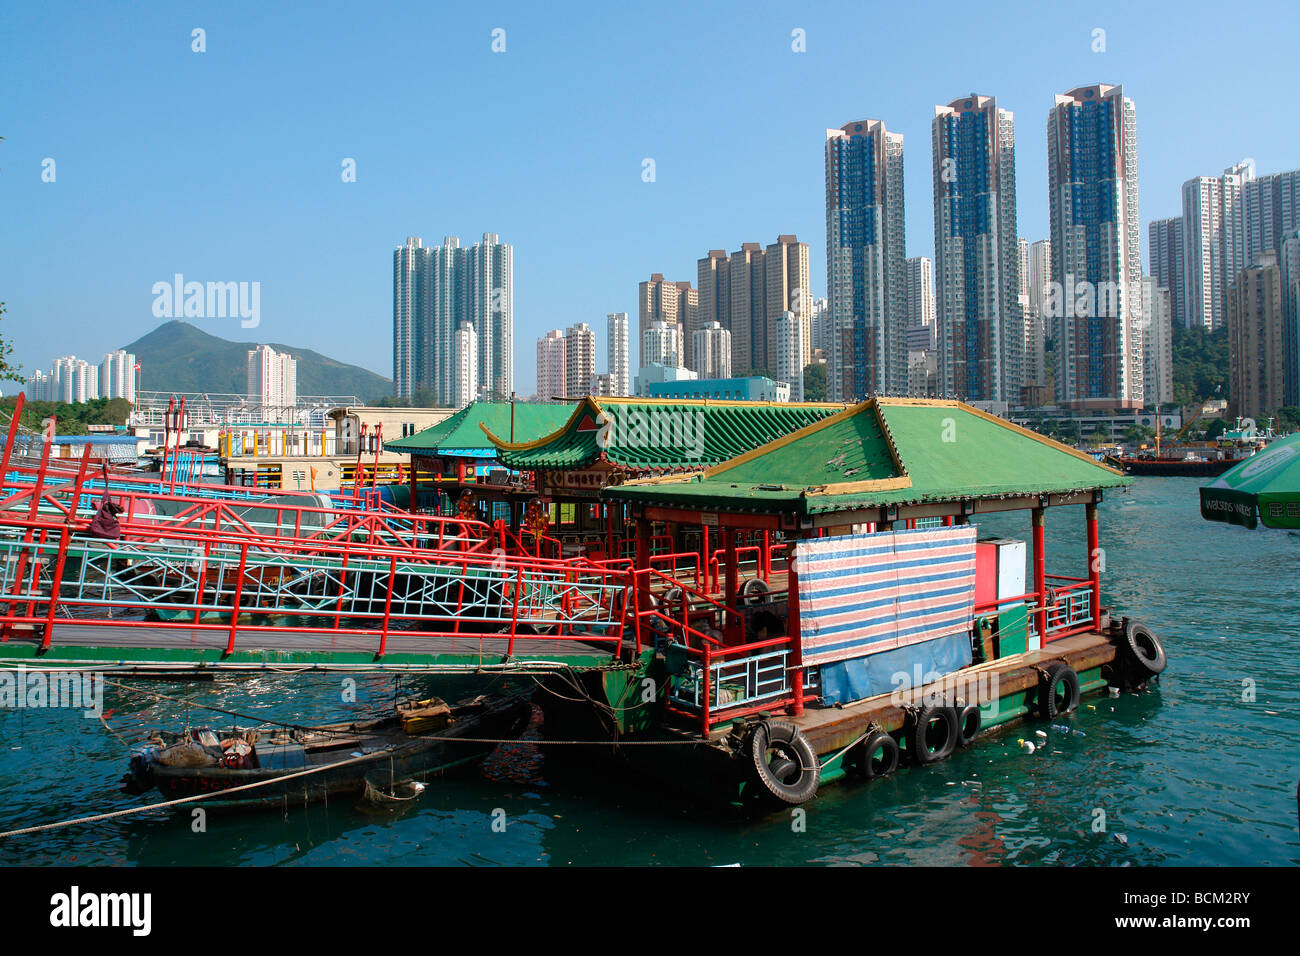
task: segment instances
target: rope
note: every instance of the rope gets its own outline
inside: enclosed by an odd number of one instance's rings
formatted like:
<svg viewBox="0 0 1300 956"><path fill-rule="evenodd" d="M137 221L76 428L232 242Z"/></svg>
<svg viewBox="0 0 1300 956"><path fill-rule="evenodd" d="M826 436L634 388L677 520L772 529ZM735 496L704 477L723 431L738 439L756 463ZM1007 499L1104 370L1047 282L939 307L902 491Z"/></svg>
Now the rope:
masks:
<svg viewBox="0 0 1300 956"><path fill-rule="evenodd" d="M100 678L107 684L129 693L135 693L195 708L214 712L240 719L292 729L328 734L348 735L355 734L355 730L338 730L301 724L278 721L268 717L250 715L231 710L203 704L125 685L107 678Z"/></svg>
<svg viewBox="0 0 1300 956"><path fill-rule="evenodd" d="M77 824L97 822L130 815L150 810L160 809L217 797L223 797L231 793L250 790L334 769L374 758L375 752L358 757L273 778L269 780L246 784L207 794L201 794L153 804L47 824L0 832L0 839L60 828Z"/></svg>
<svg viewBox="0 0 1300 956"><path fill-rule="evenodd" d="M871 722L866 730L849 744L820 764L819 769L824 770L828 765L841 756L853 747L880 729L874 722Z"/></svg>

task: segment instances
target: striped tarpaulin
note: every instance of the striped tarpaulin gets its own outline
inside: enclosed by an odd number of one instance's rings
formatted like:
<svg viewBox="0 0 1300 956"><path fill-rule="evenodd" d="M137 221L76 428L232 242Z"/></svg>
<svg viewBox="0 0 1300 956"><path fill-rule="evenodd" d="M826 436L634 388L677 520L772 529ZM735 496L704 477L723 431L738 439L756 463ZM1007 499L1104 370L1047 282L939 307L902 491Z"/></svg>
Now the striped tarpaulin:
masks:
<svg viewBox="0 0 1300 956"><path fill-rule="evenodd" d="M947 528L876 533L805 540L798 544L798 584L803 661L808 666L856 658L971 630L974 599L976 529L970 525Z"/></svg>

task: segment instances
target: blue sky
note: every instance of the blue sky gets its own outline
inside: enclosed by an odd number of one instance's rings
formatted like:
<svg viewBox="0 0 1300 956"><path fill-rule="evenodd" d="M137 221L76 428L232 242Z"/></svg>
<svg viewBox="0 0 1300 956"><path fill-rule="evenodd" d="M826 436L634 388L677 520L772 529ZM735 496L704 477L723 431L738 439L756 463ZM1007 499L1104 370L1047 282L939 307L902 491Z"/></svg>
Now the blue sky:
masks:
<svg viewBox="0 0 1300 956"><path fill-rule="evenodd" d="M69 352L92 360L156 327L151 286L181 271L189 280L261 282L261 325L247 330L234 319L199 319L196 324L224 338L303 345L391 376L392 251L408 235L473 241L489 230L515 246L516 388L524 396L534 388L535 340L547 330L587 320L598 332L598 367L603 368L605 313L635 310L637 283L653 272L693 281L698 257L792 231L811 245L814 293L825 290L824 130L860 118L879 118L905 138L908 255L933 255L929 128L934 106L971 92L991 94L1017 115L1019 232L1032 241L1048 234L1045 123L1054 93L1094 82L1122 83L1137 106L1143 242L1147 220L1179 213L1179 184L1251 156L1261 174L1300 167L1300 130L1296 108L1300 17L1284 2L1227 9L1210 3L980 4L745 3L565 4L335 3L259 4L206 1L181 4L6 2L0 9L0 255L0 299L9 303L0 331L27 372ZM342 159L356 159L357 182L341 182ZM191 52L191 30L205 29L207 52ZM642 182L642 159L655 159L656 182ZM505 29L506 52L492 52L492 30ZM790 49L795 28L806 31L806 53ZM1094 28L1105 29L1106 52L1092 52ZM45 158L55 159L55 183L40 179Z"/></svg>

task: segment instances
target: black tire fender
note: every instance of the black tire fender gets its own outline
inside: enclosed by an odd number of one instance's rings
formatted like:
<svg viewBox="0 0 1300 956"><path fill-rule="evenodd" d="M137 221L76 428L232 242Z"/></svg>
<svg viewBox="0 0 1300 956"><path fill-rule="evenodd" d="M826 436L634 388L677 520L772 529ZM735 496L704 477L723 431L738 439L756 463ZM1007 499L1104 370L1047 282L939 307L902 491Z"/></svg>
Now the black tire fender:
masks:
<svg viewBox="0 0 1300 956"><path fill-rule="evenodd" d="M982 723L982 716L979 706L974 704L967 704L958 708L957 712L958 734L957 745L963 748L969 746L978 737Z"/></svg>
<svg viewBox="0 0 1300 956"><path fill-rule="evenodd" d="M1160 641L1150 629L1140 624L1128 623L1124 629L1123 639L1120 646L1128 661L1146 676L1157 676L1167 668L1167 656Z"/></svg>
<svg viewBox="0 0 1300 956"><path fill-rule="evenodd" d="M768 794L786 804L797 805L807 802L816 794L820 780L820 768L816 752L800 729L788 721L759 721L751 732L747 749L750 758L755 782Z"/></svg>
<svg viewBox="0 0 1300 956"><path fill-rule="evenodd" d="M1051 720L1062 714L1072 713L1079 706L1081 695L1079 679L1074 669L1064 662L1057 662L1048 666L1039 686L1039 709L1041 717Z"/></svg>
<svg viewBox="0 0 1300 956"><path fill-rule="evenodd" d="M845 769L854 775L863 779L870 780L889 775L898 768L900 760L900 749L896 740L889 734L877 729L864 740L853 747L845 754Z"/></svg>
<svg viewBox="0 0 1300 956"><path fill-rule="evenodd" d="M771 590L768 584L760 578L752 578L745 581L740 590L744 603L751 605L756 605L764 602L765 598L770 594Z"/></svg>
<svg viewBox="0 0 1300 956"><path fill-rule="evenodd" d="M958 710L952 706L928 704L911 714L907 730L907 745L913 760L919 765L926 765L938 762L949 756L956 747L959 732ZM935 728L941 725L943 734L939 747L932 746Z"/></svg>

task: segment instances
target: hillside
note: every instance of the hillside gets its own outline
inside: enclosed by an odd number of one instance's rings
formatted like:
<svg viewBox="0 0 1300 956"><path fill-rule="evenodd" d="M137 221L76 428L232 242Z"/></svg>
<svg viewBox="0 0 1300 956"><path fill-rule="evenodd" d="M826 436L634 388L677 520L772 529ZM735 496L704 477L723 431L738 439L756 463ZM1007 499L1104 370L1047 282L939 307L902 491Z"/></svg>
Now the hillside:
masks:
<svg viewBox="0 0 1300 956"><path fill-rule="evenodd" d="M179 320L172 320L122 348L136 355L142 367L140 386L147 391L212 392L245 393L247 386L247 354L254 344L225 340ZM279 343L266 343L276 350L289 353L297 359L297 387L300 395L355 395L365 403L392 394L392 381L361 367L343 363L311 350Z"/></svg>

